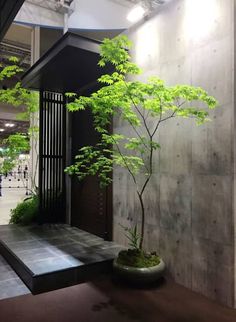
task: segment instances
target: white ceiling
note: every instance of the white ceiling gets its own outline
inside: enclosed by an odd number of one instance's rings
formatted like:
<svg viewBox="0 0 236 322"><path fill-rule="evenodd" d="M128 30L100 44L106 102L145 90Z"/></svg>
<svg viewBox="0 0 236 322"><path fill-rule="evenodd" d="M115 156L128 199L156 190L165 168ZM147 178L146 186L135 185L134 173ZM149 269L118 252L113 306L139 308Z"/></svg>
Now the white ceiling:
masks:
<svg viewBox="0 0 236 322"><path fill-rule="evenodd" d="M71 5L72 13L69 19L69 28L78 29L93 29L97 30L125 29L130 27L131 23L126 18L130 9L133 5L132 1L137 1L135 0L74 0ZM63 27L64 21L64 16L57 9L57 0L26 0L16 17L15 21L20 23L53 27Z"/></svg>
<svg viewBox="0 0 236 322"><path fill-rule="evenodd" d="M123 1L105 0L74 0L73 7L74 11L71 15L69 21L69 27L73 28L84 29L125 29L129 27L130 23L126 18L127 15L130 9L130 6L126 6L128 2Z"/></svg>
<svg viewBox="0 0 236 322"><path fill-rule="evenodd" d="M78 33L85 36L101 40L105 37L112 37L131 26L131 24L126 18L132 6L140 0L75 0L71 6L72 12L69 19L69 27ZM19 55L22 64L29 64L30 60L31 35L32 27L36 25L48 27L52 29L45 28L46 32L51 32L55 33L60 31L52 30L55 29L62 29L64 24L64 15L57 10L56 5L57 0L26 0L15 19L15 24L11 25L0 47L2 60L5 52L10 55ZM9 106L0 105L0 118L10 119L14 119L16 111ZM141 0L143 1L159 1L157 0ZM45 44L47 43L47 36L44 40Z"/></svg>
<svg viewBox="0 0 236 322"><path fill-rule="evenodd" d="M45 43L46 51L53 43L49 38L50 31L56 33L58 28L62 31L64 22L64 16L56 9L57 0L26 0L15 19L15 23L11 25L2 42L0 45L0 49L2 56L5 52L7 56L11 55L16 56L21 55L25 62L30 62L31 35L32 31L32 26L38 25L47 27L48 32L41 43L42 51ZM72 13L69 19L69 26L74 32L94 39L101 40L105 37L113 37L129 26L126 16L133 4L125 0L74 0L71 6L72 8ZM46 45L48 41L50 45ZM54 34L52 35L57 39Z"/></svg>

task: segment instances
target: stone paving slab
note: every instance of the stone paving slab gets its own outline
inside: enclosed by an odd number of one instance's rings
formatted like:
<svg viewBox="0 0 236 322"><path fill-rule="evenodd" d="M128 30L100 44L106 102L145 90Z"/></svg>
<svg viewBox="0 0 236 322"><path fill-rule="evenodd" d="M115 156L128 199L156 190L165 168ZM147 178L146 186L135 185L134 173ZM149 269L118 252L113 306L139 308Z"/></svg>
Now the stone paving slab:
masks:
<svg viewBox="0 0 236 322"><path fill-rule="evenodd" d="M14 271L8 264L2 256L0 254L0 300L2 299L9 298L26 294L30 293L30 291L25 285Z"/></svg>
<svg viewBox="0 0 236 322"><path fill-rule="evenodd" d="M68 225L50 225L23 227L12 225L4 226L0 227L0 238L5 245L27 266L29 267L33 274L48 273L68 267L71 267L71 261L75 263L76 261L78 266L85 264L106 260L115 257L122 247L119 246L112 242L105 241L101 238Z"/></svg>
<svg viewBox="0 0 236 322"><path fill-rule="evenodd" d="M2 246L2 251L4 255L29 287L33 291L34 285L42 289L40 282L47 289L47 281L41 279L47 275L48 280L48 285L54 285L54 280L58 280L60 285L60 273L63 280L64 278L64 286L69 279L74 284L82 278L89 278L96 274L99 270L104 271L109 267L111 268L111 263L118 253L123 248L113 242L104 241L102 238L68 225L58 224L52 224L48 225L37 225L24 227L15 225L10 225L0 226L0 242ZM4 272L5 276L9 273ZM50 288L57 286L50 286Z"/></svg>

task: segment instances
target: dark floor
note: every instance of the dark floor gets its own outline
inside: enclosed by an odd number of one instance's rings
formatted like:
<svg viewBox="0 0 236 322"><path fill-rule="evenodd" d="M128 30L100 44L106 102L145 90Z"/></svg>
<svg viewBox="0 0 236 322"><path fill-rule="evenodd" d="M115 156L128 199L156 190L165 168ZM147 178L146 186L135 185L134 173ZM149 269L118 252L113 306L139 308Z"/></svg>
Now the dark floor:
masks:
<svg viewBox="0 0 236 322"><path fill-rule="evenodd" d="M172 282L165 282L157 287L148 290L136 289L127 286L112 282L107 276L92 283L86 283L34 296L32 295L25 295L10 299L0 300L0 321L7 322L112 322L219 322L236 322L236 311L221 306Z"/></svg>

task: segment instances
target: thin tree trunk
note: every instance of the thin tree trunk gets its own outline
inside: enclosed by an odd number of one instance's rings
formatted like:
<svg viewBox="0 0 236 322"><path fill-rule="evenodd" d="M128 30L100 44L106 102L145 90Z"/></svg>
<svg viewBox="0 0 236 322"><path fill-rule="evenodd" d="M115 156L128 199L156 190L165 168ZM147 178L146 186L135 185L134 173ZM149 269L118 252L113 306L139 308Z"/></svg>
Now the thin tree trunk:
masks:
<svg viewBox="0 0 236 322"><path fill-rule="evenodd" d="M145 219L145 209L143 201L142 194L141 194L137 192L140 203L141 209L141 229L140 240L139 247L142 251L144 236Z"/></svg>

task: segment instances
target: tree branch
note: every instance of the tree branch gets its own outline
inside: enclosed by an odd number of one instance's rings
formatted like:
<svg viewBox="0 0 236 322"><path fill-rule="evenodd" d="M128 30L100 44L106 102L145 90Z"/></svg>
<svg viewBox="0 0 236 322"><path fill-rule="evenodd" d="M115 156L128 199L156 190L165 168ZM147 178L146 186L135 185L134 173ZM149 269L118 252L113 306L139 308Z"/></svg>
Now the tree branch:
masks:
<svg viewBox="0 0 236 322"><path fill-rule="evenodd" d="M136 103L135 103L133 98L131 94L128 91L128 96L129 96L134 107L138 113L141 117L143 121L145 128L149 136L150 138L151 136L151 134L147 125L146 120L144 116L140 111ZM127 89L129 89L127 84L125 81L125 85Z"/></svg>
<svg viewBox="0 0 236 322"><path fill-rule="evenodd" d="M131 126L136 134L142 142L145 147L145 148L149 150L149 147L148 147L143 139L136 128L135 127L130 120L127 120L128 122ZM121 112L120 113L122 116Z"/></svg>
<svg viewBox="0 0 236 322"><path fill-rule="evenodd" d="M117 148L117 150L119 154L123 160L125 165L133 180L136 186L137 186L137 182L135 177L129 166L124 157L119 147L119 146L116 141L112 138L112 139L114 143Z"/></svg>

